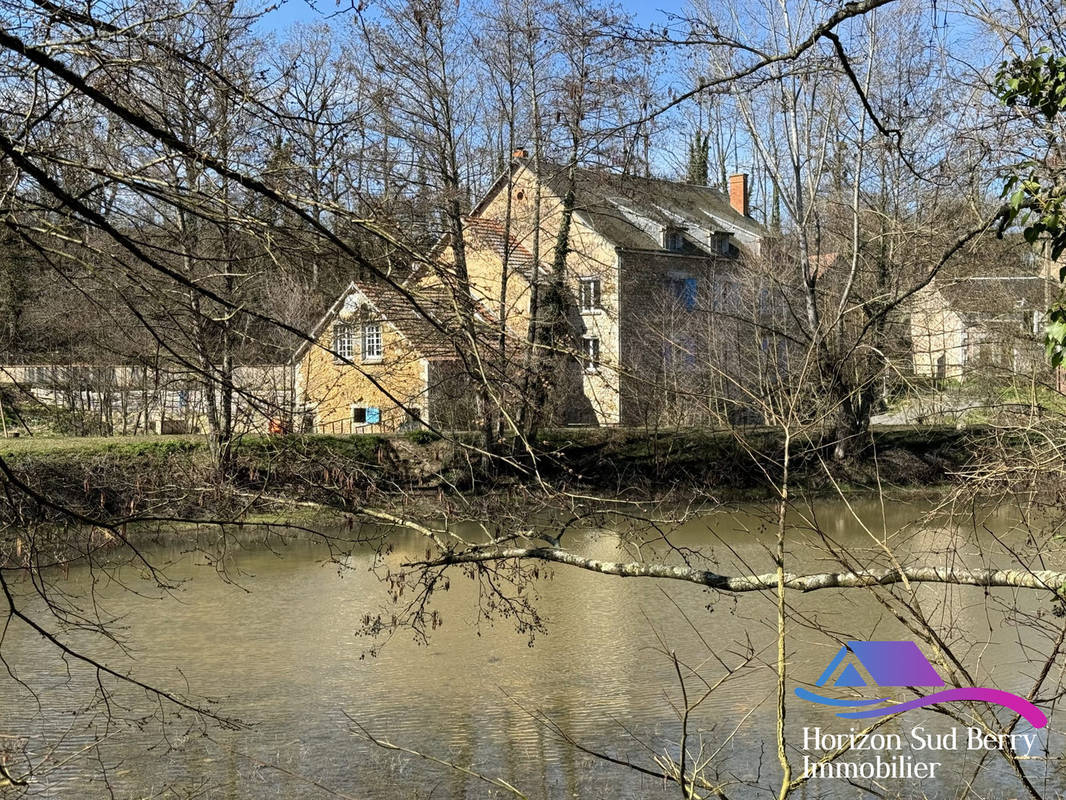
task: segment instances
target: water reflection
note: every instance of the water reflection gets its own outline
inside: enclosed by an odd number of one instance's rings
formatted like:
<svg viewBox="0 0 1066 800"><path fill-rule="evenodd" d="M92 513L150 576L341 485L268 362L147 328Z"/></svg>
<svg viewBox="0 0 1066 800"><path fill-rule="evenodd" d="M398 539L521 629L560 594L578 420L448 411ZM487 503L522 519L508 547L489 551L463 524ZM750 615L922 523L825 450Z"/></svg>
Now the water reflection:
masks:
<svg viewBox="0 0 1066 800"><path fill-rule="evenodd" d="M712 681L754 653L751 664L722 686L692 717L693 742L702 737L707 753L722 747L717 767L733 798L768 796L743 782L774 786L773 708L774 602L771 594L724 598L692 585L594 575L560 567L536 588L550 630L531 647L505 623L477 625L475 584L457 576L438 601L445 623L426 646L396 637L374 658L363 658L368 644L355 636L364 614L378 612L385 591L369 568L371 552L358 552L344 570L328 561L323 547L290 541L280 554L254 547L231 556L243 575L239 586L221 582L201 557L172 547L152 554L173 561L171 577L190 579L176 598L142 600L115 583L97 588L131 633L137 676L219 700L219 708L253 724L251 731L201 733L178 722L163 740L156 731L109 730L101 716L71 716L95 691L95 676L73 664L69 669L38 639L13 629L4 643L4 655L41 701L10 680L0 685L0 734L31 736L30 750L39 755L59 741L52 764L73 756L103 734L105 741L51 773L31 795L79 798L107 797L107 788L93 779L103 761L119 797L147 797L170 787L225 798L329 797L322 787L358 798L500 796L500 792L476 778L374 748L350 734L349 716L378 736L510 780L532 797L651 798L673 796L658 780L600 762L576 750L533 718L542 713L585 747L650 766L650 755L674 750L680 726L670 704L680 700L672 663L659 649L664 645ZM839 505L821 504L805 513L822 531L796 530L789 545L793 570L834 568L825 546L846 546L862 565L886 566L883 537L902 560L919 551L958 566L979 566L1005 558L997 537L1010 520L993 518L988 528L958 529L945 521L910 525L924 509L915 505L857 505L869 533ZM1046 650L1046 640L1013 625L1009 611L1015 603L1034 611L1042 600L1031 593L994 590L987 604L984 590L921 586L916 595L948 637L975 644L960 650L974 675L1005 689L1027 690L1028 662ZM813 681L842 639L904 637L899 621L865 592L827 591L789 597L794 623L790 662L796 681ZM741 507L709 514L670 533L671 544L714 554L704 562L724 572L772 572L771 531L759 509ZM588 531L570 544L593 557L614 560L629 558L631 544L603 531ZM957 775L974 769L976 757L945 757L947 780L920 786L929 797L960 798ZM804 726L842 727L829 711L794 703L789 720L789 737L797 748ZM948 724L941 714L923 710L887 723L881 731L907 733L917 718L933 732ZM991 758L977 780L984 790L1016 786L1001 759ZM855 797L854 787L825 781L803 788L802 797ZM1036 762L1027 765L1051 796L1066 788L1062 775ZM396 564L425 550L416 539L397 539L392 559ZM118 698L131 708L152 711L142 695L125 689ZM85 591L92 576L72 570L67 586ZM915 787L885 785L890 796L921 797ZM96 644L93 652L115 664L119 656ZM650 546L665 558L679 558L661 542ZM1063 744L1055 733L1045 744L1054 754ZM120 575L130 585L138 579L132 569Z"/></svg>

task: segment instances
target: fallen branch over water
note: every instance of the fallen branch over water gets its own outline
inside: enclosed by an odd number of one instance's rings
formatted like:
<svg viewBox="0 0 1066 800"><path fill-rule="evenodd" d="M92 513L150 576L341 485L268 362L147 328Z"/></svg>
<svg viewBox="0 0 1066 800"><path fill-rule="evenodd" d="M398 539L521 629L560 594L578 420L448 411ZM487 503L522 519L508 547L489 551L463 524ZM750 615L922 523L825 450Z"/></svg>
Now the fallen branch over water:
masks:
<svg viewBox="0 0 1066 800"><path fill-rule="evenodd" d="M690 567L651 563L602 561L588 558L557 548L538 547L534 548L486 548L448 554L438 559L409 563L404 566L432 568L451 565L481 563L512 559L532 559L563 564L593 572L621 577L656 578L690 582L725 592L748 592L777 589L778 573L741 576L729 576ZM820 589L882 586L903 582L1042 589L1058 594L1066 584L1066 572L1043 570L954 569L929 566L852 572L800 574L785 572L784 588L806 592Z"/></svg>

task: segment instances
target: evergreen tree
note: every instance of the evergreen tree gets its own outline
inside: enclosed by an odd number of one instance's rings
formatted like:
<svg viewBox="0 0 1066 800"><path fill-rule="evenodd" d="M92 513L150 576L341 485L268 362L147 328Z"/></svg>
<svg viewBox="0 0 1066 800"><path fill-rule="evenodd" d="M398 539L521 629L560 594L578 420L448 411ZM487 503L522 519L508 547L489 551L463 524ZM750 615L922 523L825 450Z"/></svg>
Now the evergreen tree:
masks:
<svg viewBox="0 0 1066 800"><path fill-rule="evenodd" d="M691 184L708 185L709 158L708 154L709 142L709 135L705 133L698 127L695 133L689 142L689 154L686 181Z"/></svg>

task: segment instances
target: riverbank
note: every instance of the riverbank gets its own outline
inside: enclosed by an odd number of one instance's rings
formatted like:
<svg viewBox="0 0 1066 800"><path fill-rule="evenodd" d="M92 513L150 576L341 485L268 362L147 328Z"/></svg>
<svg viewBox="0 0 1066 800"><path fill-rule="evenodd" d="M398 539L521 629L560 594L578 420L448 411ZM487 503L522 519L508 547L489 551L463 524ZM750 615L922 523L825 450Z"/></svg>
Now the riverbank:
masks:
<svg viewBox="0 0 1066 800"><path fill-rule="evenodd" d="M648 432L643 430L565 429L549 432L540 439L536 473L526 452L516 450L505 467L489 478L482 477L477 449L421 432L396 435L273 437L246 438L236 447L233 470L225 481L217 479L205 442L193 437L30 439L0 440L0 452L17 480L34 494L90 514L112 518L148 514L195 519L210 517L243 518L276 508L279 502L344 513L369 504L388 504L391 496L402 496L406 502L522 490L542 482L555 489L612 498L638 499L697 494L721 499L768 496L779 476L783 445L779 433L761 428L737 432L694 430ZM825 450L812 445L795 448L790 470L793 488L809 492L845 490L859 492L882 487L920 489L945 488L980 449L985 432L943 426L875 429L867 455L843 464L833 464ZM23 498L21 511L48 515L48 507L32 498Z"/></svg>

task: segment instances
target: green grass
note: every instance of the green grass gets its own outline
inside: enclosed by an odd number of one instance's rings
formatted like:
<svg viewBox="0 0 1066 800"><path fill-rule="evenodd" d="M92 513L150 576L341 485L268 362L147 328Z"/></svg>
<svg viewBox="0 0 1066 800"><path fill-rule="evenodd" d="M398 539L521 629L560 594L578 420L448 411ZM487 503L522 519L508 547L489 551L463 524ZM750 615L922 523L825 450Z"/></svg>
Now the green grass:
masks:
<svg viewBox="0 0 1066 800"><path fill-rule="evenodd" d="M1003 389L999 394L1000 403L1027 406L1035 404L1038 408L1059 415L1066 415L1066 396L1047 387L1038 385L1034 387L1017 387L1013 386Z"/></svg>
<svg viewBox="0 0 1066 800"><path fill-rule="evenodd" d="M406 486L488 491L499 484L472 479L467 456L460 448L409 433L386 435L246 436L239 441L227 481L238 493L190 491L185 487L212 486L217 476L204 436L40 437L0 440L0 453L27 482L75 507L125 513L136 504L150 501L173 511L174 516L230 515L253 511L270 516L276 513L269 502L248 510L246 494L267 486L270 493L313 502L336 503L336 493L387 492ZM729 431L691 428L651 433L643 429L557 429L543 430L536 444L545 454L541 475L561 488L572 486L608 496L621 489L628 493L714 489L715 494L738 498L766 496L767 476L760 468L772 464L782 445L780 432L766 428L744 430L746 444L762 455L760 466ZM958 431L952 426L897 427L874 430L879 459L875 469L867 458L848 462L833 470L837 484L854 491L866 491L882 478L889 484L928 488L949 482L951 473L972 454L977 431ZM829 491L818 450L803 447L791 469L797 487L809 492ZM476 434L462 434L462 438L476 441Z"/></svg>
<svg viewBox="0 0 1066 800"><path fill-rule="evenodd" d="M143 455L152 453L191 452L206 445L202 437L180 435L168 436L118 436L100 437L24 436L17 438L0 439L0 454L6 455L59 453L64 452L105 452L117 454Z"/></svg>
<svg viewBox="0 0 1066 800"><path fill-rule="evenodd" d="M314 434L310 435L268 436L244 437L236 447L236 456L240 458L275 460L289 455L301 458L315 457L322 458L335 457L350 458L361 461L375 460L380 449L388 441L388 437L377 434L362 434L339 436Z"/></svg>
<svg viewBox="0 0 1066 800"><path fill-rule="evenodd" d="M189 453L207 448L207 437L196 435L163 435L67 437L37 435L30 437L24 434L17 438L0 438L0 454L38 454L76 452L96 452L117 455L167 455L173 453ZM244 436L236 443L237 454L260 455L279 455L289 451L305 453L310 450L360 456L373 455L388 437L372 434L344 436L314 435L298 436Z"/></svg>
<svg viewBox="0 0 1066 800"><path fill-rule="evenodd" d="M734 441L734 434L728 430L692 428L649 430L642 428L556 428L543 430L538 437L541 444L553 448L610 444L629 454L647 454L670 444L695 444L713 447L722 443ZM0 454L39 453L70 451L96 451L117 454L143 455L154 453L190 452L206 447L206 437L195 435L92 436L88 437L38 435L30 437L24 434L18 438L0 438ZM390 439L401 438L418 445L427 445L441 439L439 435L424 429L397 434L358 434L341 436L322 434L282 436L245 436L238 441L237 452L246 454L279 455L286 452L327 451L332 453L365 456L372 455ZM916 437L924 438L955 435L954 427L945 425L874 426L874 435L879 440L898 442ZM751 427L740 431L743 438L772 440L777 434L776 429ZM458 434L457 439L473 441L472 435ZM1023 402L1008 398L1005 394L1004 402Z"/></svg>

